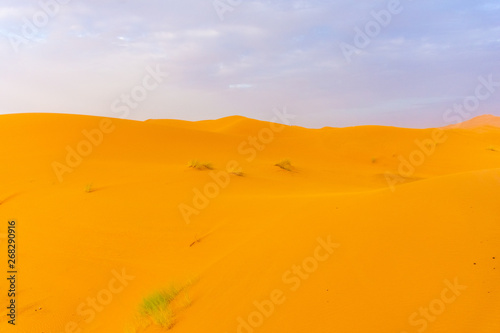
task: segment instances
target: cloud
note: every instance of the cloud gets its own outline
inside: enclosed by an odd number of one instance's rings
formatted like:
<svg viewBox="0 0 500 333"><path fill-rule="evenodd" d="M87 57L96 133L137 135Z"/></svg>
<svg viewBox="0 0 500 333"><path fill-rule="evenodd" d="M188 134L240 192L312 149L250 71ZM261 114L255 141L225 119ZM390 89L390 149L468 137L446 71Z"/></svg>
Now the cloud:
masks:
<svg viewBox="0 0 500 333"><path fill-rule="evenodd" d="M23 27L41 8L38 3L29 1L5 1L0 10L0 46L3 57L0 67L0 112L56 112L110 115L110 102L140 82L148 66L161 65L169 74L169 78L130 114L133 119L162 118L205 119L237 114L263 119L271 117L273 108L286 105L300 124L311 127L356 125L370 122L406 126L433 126L442 124L441 115L447 104L473 92L479 75L493 74L500 80L497 63L500 46L497 3L490 1L445 0L438 2L421 2L401 0L402 12L392 16L390 24L383 26L367 47L356 50L351 63L347 63L339 43L353 44L357 29L363 30L376 13L387 10L388 1L327 1L323 0L277 1L251 0L233 6L221 22L210 0L166 1L93 0L84 2L72 1L65 5L25 43L19 45L19 52L13 52L9 36L23 36ZM500 112L498 94L482 106L481 113Z"/></svg>
<svg viewBox="0 0 500 333"><path fill-rule="evenodd" d="M245 89L253 87L253 85L249 84L245 84L239 83L241 84L233 84L229 85L229 88L234 89Z"/></svg>

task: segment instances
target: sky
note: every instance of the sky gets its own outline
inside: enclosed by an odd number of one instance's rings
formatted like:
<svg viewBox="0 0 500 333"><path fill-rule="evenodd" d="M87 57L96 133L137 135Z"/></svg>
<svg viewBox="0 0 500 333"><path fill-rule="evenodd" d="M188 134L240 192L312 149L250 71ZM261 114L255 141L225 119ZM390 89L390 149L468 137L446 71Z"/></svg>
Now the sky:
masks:
<svg viewBox="0 0 500 333"><path fill-rule="evenodd" d="M238 115L264 120L274 119L274 109L285 110L295 116L292 124L311 128L352 126L369 124L420 128L448 125L453 121L464 120L483 114L500 115L500 2L496 0L356 0L214 0L43 0L39 1L1 0L0 8L0 113L44 112L85 114L138 120L163 119L205 120Z"/></svg>

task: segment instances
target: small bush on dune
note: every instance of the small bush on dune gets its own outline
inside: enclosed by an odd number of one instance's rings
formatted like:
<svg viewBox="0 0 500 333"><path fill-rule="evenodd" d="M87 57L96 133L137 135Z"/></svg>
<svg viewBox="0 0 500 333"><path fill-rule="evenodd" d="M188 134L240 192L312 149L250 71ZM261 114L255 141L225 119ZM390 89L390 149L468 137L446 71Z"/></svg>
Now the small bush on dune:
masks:
<svg viewBox="0 0 500 333"><path fill-rule="evenodd" d="M171 308L171 303L179 293L180 289L175 287L171 287L168 289L158 291L144 298L139 308L139 316L146 322L144 326L148 326L151 324L155 324L166 329L170 329L174 324L174 314Z"/></svg>
<svg viewBox="0 0 500 333"><path fill-rule="evenodd" d="M172 301L175 296L165 292L159 292L149 296L144 300L141 306L140 313L143 318L147 318L155 324L160 326L160 327L169 329L173 326L174 320L173 312L169 307L170 302Z"/></svg>
<svg viewBox="0 0 500 333"><path fill-rule="evenodd" d="M93 188L91 183L89 184L87 184L85 188L85 193L89 193L93 192Z"/></svg>
<svg viewBox="0 0 500 333"><path fill-rule="evenodd" d="M500 150L500 149L492 145L490 146L486 149L494 152L499 152Z"/></svg>
<svg viewBox="0 0 500 333"><path fill-rule="evenodd" d="M188 162L188 167L193 168L199 170L213 170L213 167L211 163L205 162L201 162L198 160L192 160Z"/></svg>
<svg viewBox="0 0 500 333"><path fill-rule="evenodd" d="M288 171L292 171L293 167L290 160L288 159L284 159L274 165L278 167L279 167L284 170Z"/></svg>
<svg viewBox="0 0 500 333"><path fill-rule="evenodd" d="M143 299L139 307L135 328L130 331L135 332L141 331L152 325L157 325L163 329L168 330L174 326L176 313L177 312L187 307L191 304L191 300L185 290L185 287L178 287L173 285L168 288L157 291L149 295Z"/></svg>
<svg viewBox="0 0 500 333"><path fill-rule="evenodd" d="M230 174L237 175L235 176L243 177L245 175L244 172L240 169L234 168L230 168L232 169L227 169L227 172Z"/></svg>

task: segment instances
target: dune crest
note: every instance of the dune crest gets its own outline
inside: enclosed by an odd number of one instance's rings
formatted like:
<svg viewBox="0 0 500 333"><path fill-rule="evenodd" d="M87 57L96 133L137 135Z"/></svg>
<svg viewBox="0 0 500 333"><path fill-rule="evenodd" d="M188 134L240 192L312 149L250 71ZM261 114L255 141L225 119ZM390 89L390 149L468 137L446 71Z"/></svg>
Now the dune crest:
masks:
<svg viewBox="0 0 500 333"><path fill-rule="evenodd" d="M500 117L492 115L481 115L471 119L455 125L450 125L446 127L454 127L468 129L486 126L499 127L500 127Z"/></svg>

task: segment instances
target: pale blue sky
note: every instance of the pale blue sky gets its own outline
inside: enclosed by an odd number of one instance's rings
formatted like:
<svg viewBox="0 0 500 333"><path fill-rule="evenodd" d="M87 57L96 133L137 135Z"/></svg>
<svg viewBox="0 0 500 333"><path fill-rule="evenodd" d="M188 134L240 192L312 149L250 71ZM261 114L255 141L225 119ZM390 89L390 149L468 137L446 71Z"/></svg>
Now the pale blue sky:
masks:
<svg viewBox="0 0 500 333"><path fill-rule="evenodd" d="M43 0L44 10L38 1L3 0L0 6L0 113L37 112L71 113L123 117L131 119L170 118L193 120L217 118L237 114L264 120L273 119L272 109L285 107L296 116L294 124L311 127L377 124L411 127L446 126L445 111L475 94L481 76L500 83L500 2L489 0L396 1L256 0L144 0ZM500 115L500 86L463 118L489 113ZM159 69L168 74L158 87L146 78L150 88L144 98L140 94L144 79L149 75L148 69ZM127 104L120 99L134 90L139 98Z"/></svg>

